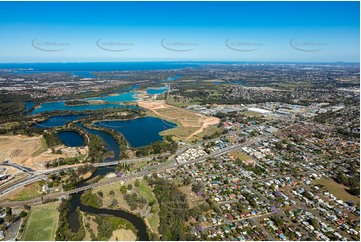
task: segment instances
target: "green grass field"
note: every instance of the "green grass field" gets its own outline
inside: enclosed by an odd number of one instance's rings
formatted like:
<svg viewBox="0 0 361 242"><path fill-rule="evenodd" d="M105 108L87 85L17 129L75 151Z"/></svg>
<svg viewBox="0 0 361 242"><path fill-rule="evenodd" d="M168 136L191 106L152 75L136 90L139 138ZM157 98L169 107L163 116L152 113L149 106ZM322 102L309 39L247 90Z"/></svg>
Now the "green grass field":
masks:
<svg viewBox="0 0 361 242"><path fill-rule="evenodd" d="M153 193L151 188L145 180L141 180L138 187L139 191L139 192L144 198L148 200L148 202L152 202L156 199L154 194Z"/></svg>
<svg viewBox="0 0 361 242"><path fill-rule="evenodd" d="M57 209L59 205L59 201L54 203L50 203L42 205L32 207L29 217L25 226L24 234L20 240L27 241L47 241L54 240L55 234L57 227L58 213Z"/></svg>
<svg viewBox="0 0 361 242"><path fill-rule="evenodd" d="M159 205L156 201L156 199L151 187L148 185L147 181L143 180L141 180L138 188L139 190L140 195L141 195L149 202L156 202L153 206L152 211L151 209L152 213L145 219L147 220L150 227L153 232L158 233L159 222L159 217L158 213L159 209Z"/></svg>

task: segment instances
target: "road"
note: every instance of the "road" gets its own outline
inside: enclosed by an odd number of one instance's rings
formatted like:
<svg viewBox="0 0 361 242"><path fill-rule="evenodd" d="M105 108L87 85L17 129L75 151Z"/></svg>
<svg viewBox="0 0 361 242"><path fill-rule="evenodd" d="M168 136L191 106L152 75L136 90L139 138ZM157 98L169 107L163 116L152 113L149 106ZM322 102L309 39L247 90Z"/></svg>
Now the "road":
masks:
<svg viewBox="0 0 361 242"><path fill-rule="evenodd" d="M6 241L15 241L17 235L21 224L21 219L19 219L19 220L15 222L10 224L10 226L7 231L8 231L9 234L8 235L6 239Z"/></svg>
<svg viewBox="0 0 361 242"><path fill-rule="evenodd" d="M142 177L145 175L151 174L155 171L145 171L141 172L137 172L137 173L122 177L115 177L108 181L96 183L81 187L68 191L59 193L55 193L43 196L47 199L52 199L66 196L83 191L90 189L115 183L122 181L125 181L133 179L137 177ZM180 164L176 164L162 168L159 171L178 168L180 166L197 162L204 161L211 157L218 156L226 153L234 149L239 148L238 146L233 146L218 152L215 154L209 155L189 162ZM41 198L37 198L25 201L13 202L2 202L0 206L22 206L28 204L34 204L41 203Z"/></svg>
<svg viewBox="0 0 361 242"><path fill-rule="evenodd" d="M151 167L155 169L140 172L127 176L114 178L109 181L101 183L97 183L86 186L69 191L60 193L54 193L45 196L50 199L57 198L93 188L110 184L131 179L149 174L155 171L159 172L164 171L170 169L175 169L181 166L198 162L205 161L209 158L217 157L225 154L233 150L241 148L247 146L264 138L272 134L267 134L258 136L251 138L243 143L234 145L217 151L205 156L184 163L178 164L175 161L166 166L162 163L158 165ZM27 179L17 183L6 189L0 192L0 198L4 196L5 194L20 188L26 185L40 180L46 177L46 175L59 172L62 170L70 169L83 164L70 165L72 166L54 168L50 170L32 172L30 173L35 173L31 177ZM154 156L150 157L123 160L112 163L102 163L92 164L95 166L105 166L102 164L113 165L122 162L130 163L153 159ZM37 203L41 202L41 198L36 198L38 199L34 199L22 202L4 202L0 203L3 206L21 206L25 204L32 203ZM181 153L186 149L192 147L198 146L201 144L192 145L180 148L176 153L177 154Z"/></svg>

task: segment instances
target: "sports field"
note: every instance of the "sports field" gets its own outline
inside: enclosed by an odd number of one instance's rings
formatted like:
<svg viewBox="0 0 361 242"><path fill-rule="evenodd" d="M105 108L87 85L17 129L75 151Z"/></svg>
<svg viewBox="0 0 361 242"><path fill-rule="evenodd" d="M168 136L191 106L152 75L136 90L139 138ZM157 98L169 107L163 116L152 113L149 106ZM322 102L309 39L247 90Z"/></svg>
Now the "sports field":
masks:
<svg viewBox="0 0 361 242"><path fill-rule="evenodd" d="M59 201L54 203L50 203L42 205L32 207L30 213L29 217L26 224L23 236L22 236L21 240L28 241L45 241L54 240L55 234L57 227L58 216L59 214L57 210L59 205Z"/></svg>

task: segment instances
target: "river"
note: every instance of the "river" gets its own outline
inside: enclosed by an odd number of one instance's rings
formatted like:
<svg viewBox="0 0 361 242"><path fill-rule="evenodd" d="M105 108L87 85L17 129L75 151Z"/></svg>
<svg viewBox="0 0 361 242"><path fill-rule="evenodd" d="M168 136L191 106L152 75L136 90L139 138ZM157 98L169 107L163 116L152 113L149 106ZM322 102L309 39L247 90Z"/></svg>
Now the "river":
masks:
<svg viewBox="0 0 361 242"><path fill-rule="evenodd" d="M147 231L147 227L142 219L134 215L123 210L117 210L102 208L96 208L85 205L81 203L80 198L83 192L76 193L78 194L73 194L71 199L70 204L68 219L69 224L74 233L75 232L79 231L80 225L76 208L77 210L78 206L81 211L93 214L102 215L114 216L122 218L130 222L137 230L137 234L138 240L145 241L149 241L149 237ZM110 172L115 172L115 166L110 166L112 167L108 167L98 168L92 175L92 176L81 182L77 187L85 186L89 180L98 176L103 176Z"/></svg>

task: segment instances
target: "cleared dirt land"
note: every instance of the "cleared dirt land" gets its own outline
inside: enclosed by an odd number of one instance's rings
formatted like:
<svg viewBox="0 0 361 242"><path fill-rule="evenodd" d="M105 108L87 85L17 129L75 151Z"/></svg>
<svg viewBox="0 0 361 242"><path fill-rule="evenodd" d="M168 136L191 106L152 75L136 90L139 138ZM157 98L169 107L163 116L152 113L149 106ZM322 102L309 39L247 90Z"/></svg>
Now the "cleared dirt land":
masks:
<svg viewBox="0 0 361 242"><path fill-rule="evenodd" d="M0 136L0 160L4 160L8 158L13 162L19 163L23 163L37 150L41 147L41 136L34 137L22 136Z"/></svg>
<svg viewBox="0 0 361 242"><path fill-rule="evenodd" d="M210 117L196 113L192 111L177 107L166 104L164 101L144 101L138 103L140 107L148 109L161 118L163 118L166 120L178 123L180 126L176 128L169 130L163 132L163 134L174 134L175 138L189 140L194 136L200 133L209 126L219 124L219 119L214 117Z"/></svg>
<svg viewBox="0 0 361 242"><path fill-rule="evenodd" d="M0 136L0 162L6 159L10 159L11 162L15 163L36 169L42 169L44 168L43 164L50 161L60 158L74 157L79 155L83 155L87 152L85 148L77 148L61 146L56 149L61 149L62 154L53 154L51 150L47 146L45 140L42 136L31 137L20 135L16 136Z"/></svg>
<svg viewBox="0 0 361 242"><path fill-rule="evenodd" d="M54 240L55 234L57 227L57 221L59 215L57 209L59 205L59 201L54 203L50 203L42 205L32 207L30 214L25 227L24 233L21 240L30 241L47 241Z"/></svg>

